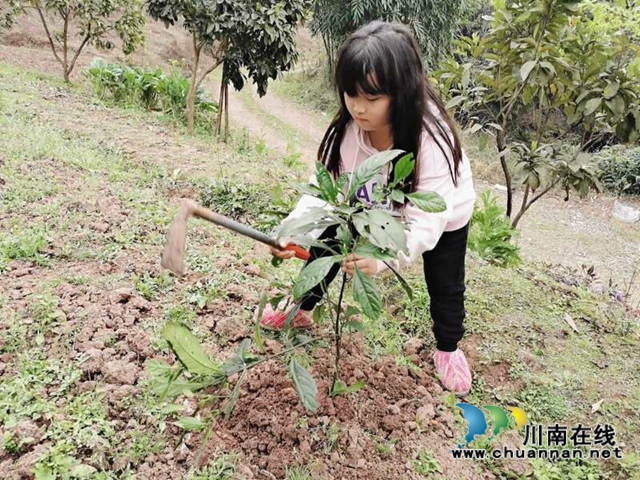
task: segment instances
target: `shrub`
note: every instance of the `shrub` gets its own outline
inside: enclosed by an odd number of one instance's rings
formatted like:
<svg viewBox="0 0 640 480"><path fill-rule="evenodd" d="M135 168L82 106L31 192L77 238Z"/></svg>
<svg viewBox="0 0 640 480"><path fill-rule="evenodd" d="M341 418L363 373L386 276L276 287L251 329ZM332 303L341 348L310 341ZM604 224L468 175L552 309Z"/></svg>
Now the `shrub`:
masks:
<svg viewBox="0 0 640 480"><path fill-rule="evenodd" d="M110 99L117 103L136 105L152 110L159 110L183 122L186 121L186 100L191 83L174 67L167 76L159 69L148 69L104 62L100 59L95 59L87 70L87 74L91 81L97 94L104 99ZM207 121L211 115L217 111L217 105L207 99L206 91L199 89L196 95L196 116L202 121Z"/></svg>
<svg viewBox="0 0 640 480"><path fill-rule="evenodd" d="M268 188L261 185L221 180L211 180L201 184L199 190L199 200L201 204L220 214L241 222L255 223L264 212L273 210L272 196Z"/></svg>
<svg viewBox="0 0 640 480"><path fill-rule="evenodd" d="M640 195L640 147L632 148L628 148L618 146L604 149L597 155L600 174L600 179L607 189L618 194Z"/></svg>
<svg viewBox="0 0 640 480"><path fill-rule="evenodd" d="M519 248L511 242L517 232L511 225L502 208L498 206L496 197L492 195L491 191L487 190L481 197L482 204L480 208L476 206L471 223L471 228L468 243L470 249L478 253L483 259L502 266L510 266L515 265L520 262Z"/></svg>

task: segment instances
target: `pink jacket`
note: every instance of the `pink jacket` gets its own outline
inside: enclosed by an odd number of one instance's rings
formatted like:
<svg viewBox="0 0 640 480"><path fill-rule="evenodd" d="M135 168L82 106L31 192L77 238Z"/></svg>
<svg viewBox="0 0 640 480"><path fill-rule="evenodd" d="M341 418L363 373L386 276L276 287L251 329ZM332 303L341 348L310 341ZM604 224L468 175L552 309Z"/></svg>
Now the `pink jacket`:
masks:
<svg viewBox="0 0 640 480"><path fill-rule="evenodd" d="M448 208L442 213L427 213L410 204L406 204L400 213L408 225L407 240L409 255L399 252L397 261L389 262L396 269L406 266L427 251L434 249L444 231L454 231L463 227L468 223L472 216L476 194L474 188L469 160L463 151L463 160L459 167L458 186L454 185L446 158L430 135L425 131L422 136L421 148L418 156L419 168L419 177L417 181L417 191L432 191L442 195ZM351 173L367 158L378 152L371 144L367 133L359 128L356 122L351 121L347 127L341 146L342 167L344 172ZM303 195L294 209L285 221L299 217L310 208L317 206L322 207L327 204L320 199L307 195ZM384 170L356 193L357 197L369 205L372 192L377 186L386 183L387 172ZM387 268L383 262L378 261L378 273ZM322 230L312 232L312 236L316 238L321 234ZM313 175L310 183L317 183Z"/></svg>

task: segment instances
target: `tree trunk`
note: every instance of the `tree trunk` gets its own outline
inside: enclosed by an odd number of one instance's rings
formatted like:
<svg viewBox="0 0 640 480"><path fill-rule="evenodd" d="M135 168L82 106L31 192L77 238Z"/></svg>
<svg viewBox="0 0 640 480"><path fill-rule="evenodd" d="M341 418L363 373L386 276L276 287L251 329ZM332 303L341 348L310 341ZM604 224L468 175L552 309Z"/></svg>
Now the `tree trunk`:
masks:
<svg viewBox="0 0 640 480"><path fill-rule="evenodd" d="M508 165L506 157L503 153L506 149L506 146L503 132L499 131L497 135L497 145L499 154L503 154L501 155L500 160L502 168L505 178L505 182L507 190L507 207L506 214L509 219L512 213L513 195L512 188L511 176Z"/></svg>
<svg viewBox="0 0 640 480"><path fill-rule="evenodd" d="M224 106L225 110L225 143L228 143L229 137L229 99L228 95L229 87L229 83L225 81L224 88L225 102Z"/></svg>
<svg viewBox="0 0 640 480"><path fill-rule="evenodd" d="M217 117L215 129L215 136L219 141L221 133L222 127L222 118L224 107L225 102L224 91L225 82L224 73L224 65L223 68L223 76L221 82L219 94L218 107Z"/></svg>
<svg viewBox="0 0 640 480"><path fill-rule="evenodd" d="M527 207L527 205L530 189L529 185L527 185L525 189L525 190L522 201L520 210L512 222L512 228L517 228L517 226L520 220L526 211Z"/></svg>
<svg viewBox="0 0 640 480"><path fill-rule="evenodd" d="M556 186L560 182L556 178L550 185L541 192L534 196L531 200L527 202L523 201L523 203L519 213L514 219L512 223L512 227L516 228L518 224L522 217L534 203ZM525 200L529 197L525 196Z"/></svg>
<svg viewBox="0 0 640 480"><path fill-rule="evenodd" d="M193 134L194 130L195 116L195 101L198 84L198 71L201 51L201 47L197 46L197 41L195 35L193 36L194 54L194 59L191 74L191 82L190 87L186 101L187 129L188 134Z"/></svg>
<svg viewBox="0 0 640 480"><path fill-rule="evenodd" d="M511 225L513 229L517 229L519 223L526 210L525 209L521 209L519 213L517 214L513 220Z"/></svg>
<svg viewBox="0 0 640 480"><path fill-rule="evenodd" d="M68 16L65 16L64 20L63 35L63 58L64 80L67 83L69 83L70 75L71 72L69 68L68 61Z"/></svg>

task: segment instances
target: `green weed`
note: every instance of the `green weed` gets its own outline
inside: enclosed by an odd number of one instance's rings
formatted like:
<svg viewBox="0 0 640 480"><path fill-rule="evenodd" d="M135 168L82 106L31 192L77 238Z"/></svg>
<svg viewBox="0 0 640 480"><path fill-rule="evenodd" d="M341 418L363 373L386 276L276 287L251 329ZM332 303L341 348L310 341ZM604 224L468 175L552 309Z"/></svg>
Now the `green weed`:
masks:
<svg viewBox="0 0 640 480"><path fill-rule="evenodd" d="M310 471L307 467L301 466L292 466L286 468L285 475L285 480L311 480L313 479L312 475Z"/></svg>
<svg viewBox="0 0 640 480"><path fill-rule="evenodd" d="M0 233L0 272L4 271L8 263L12 260L26 260L31 261L39 265L43 265L47 263L47 257L42 253L47 245L44 231L39 229L28 230L17 233Z"/></svg>
<svg viewBox="0 0 640 480"><path fill-rule="evenodd" d="M231 479L234 475L237 467L238 459L238 455L227 453L216 453L214 456L212 461L210 460L209 465L192 473L188 476L188 480L224 480Z"/></svg>
<svg viewBox="0 0 640 480"><path fill-rule="evenodd" d="M430 451L425 449L420 451L417 458L413 462L414 468L417 473L424 476L429 475L435 473L443 473L443 470L441 466Z"/></svg>
<svg viewBox="0 0 640 480"><path fill-rule="evenodd" d="M481 207L477 206L474 212L469 233L468 245L470 249L476 252L484 259L501 266L510 266L517 265L520 261L518 247L512 243L517 232L512 227L502 208L497 205L497 199L488 190L480 196L482 203Z"/></svg>

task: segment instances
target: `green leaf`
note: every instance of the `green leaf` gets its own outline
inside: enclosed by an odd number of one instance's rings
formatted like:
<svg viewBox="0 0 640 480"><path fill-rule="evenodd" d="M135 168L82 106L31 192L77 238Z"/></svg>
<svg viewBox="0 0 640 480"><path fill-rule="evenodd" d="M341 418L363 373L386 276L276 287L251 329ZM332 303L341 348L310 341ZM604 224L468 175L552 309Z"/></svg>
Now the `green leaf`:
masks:
<svg viewBox="0 0 640 480"><path fill-rule="evenodd" d="M353 290L354 300L361 306L363 314L374 320L378 318L382 310L382 302L379 294L372 279L363 273L360 269L356 268L354 276L354 288Z"/></svg>
<svg viewBox="0 0 640 480"><path fill-rule="evenodd" d="M349 175L346 173L342 173L338 178L336 183L336 187L339 192L342 192L345 186L346 186L349 179Z"/></svg>
<svg viewBox="0 0 640 480"><path fill-rule="evenodd" d="M351 305L349 305L344 312L344 317L345 319L349 319L354 316L356 315L360 315L361 311L357 308Z"/></svg>
<svg viewBox="0 0 640 480"><path fill-rule="evenodd" d="M596 89L592 90L586 90L581 93L580 94L576 99L576 104L579 104L590 95L595 93L599 93L602 91L599 89Z"/></svg>
<svg viewBox="0 0 640 480"><path fill-rule="evenodd" d="M350 246L353 241L353 236L348 227L342 224L337 230L336 239L340 241L344 246Z"/></svg>
<svg viewBox="0 0 640 480"><path fill-rule="evenodd" d="M206 424L201 420L194 417L185 417L174 423L176 425L180 427L184 430L188 432L197 432L201 431L205 428Z"/></svg>
<svg viewBox="0 0 640 480"><path fill-rule="evenodd" d="M537 173L532 171L533 172L530 172L527 178L526 183L531 188L532 192L535 192L540 186L540 179Z"/></svg>
<svg viewBox="0 0 640 480"><path fill-rule="evenodd" d="M321 197L321 191L319 187L315 185L309 184L293 184L292 186L296 191L300 193L309 195L317 198Z"/></svg>
<svg viewBox="0 0 640 480"><path fill-rule="evenodd" d="M306 265L296 280L294 287L294 297L298 300L302 298L306 293L321 282L328 274L331 268L336 262L340 261L342 257L338 256L332 256L328 257L321 257Z"/></svg>
<svg viewBox="0 0 640 480"><path fill-rule="evenodd" d="M620 87L619 83L615 82L608 85L604 90L604 97L607 101L608 100L612 99L618 92Z"/></svg>
<svg viewBox="0 0 640 480"><path fill-rule="evenodd" d="M526 82L531 72L535 67L537 64L537 60L534 60L527 62L520 68L521 81Z"/></svg>
<svg viewBox="0 0 640 480"><path fill-rule="evenodd" d="M337 380L331 393L331 396L345 395L348 394L353 393L361 389L366 386L366 382L362 380L356 382L350 386L347 387L341 380Z"/></svg>
<svg viewBox="0 0 640 480"><path fill-rule="evenodd" d="M357 247L353 252L353 254L366 258L369 258L379 260L394 260L397 258L394 254L380 248L370 243L364 243L357 246Z"/></svg>
<svg viewBox="0 0 640 480"><path fill-rule="evenodd" d="M291 328L294 319L300 310L300 304L296 304L289 312L285 321L284 328L285 331L289 331Z"/></svg>
<svg viewBox="0 0 640 480"><path fill-rule="evenodd" d="M230 418L233 412L236 403L240 393L240 389L244 379L244 373L238 380L230 396L225 404L223 411L224 416L227 420Z"/></svg>
<svg viewBox="0 0 640 480"><path fill-rule="evenodd" d="M392 190L390 196L391 200L400 204L404 204L405 196L404 192L401 190Z"/></svg>
<svg viewBox="0 0 640 480"><path fill-rule="evenodd" d="M33 470L35 480L56 480L56 476L49 466L42 464L38 464Z"/></svg>
<svg viewBox="0 0 640 480"><path fill-rule="evenodd" d="M347 198L351 199L360 188L365 185L387 164L397 157L405 152L397 149L380 152L370 157L361 164L356 170L353 176L353 180L351 184Z"/></svg>
<svg viewBox="0 0 640 480"><path fill-rule="evenodd" d="M379 210L370 210L355 214L352 218L354 225L358 232L366 238L373 244L384 250L390 250L394 252L401 251L407 252L406 234L403 225L400 223L387 212Z"/></svg>
<svg viewBox="0 0 640 480"><path fill-rule="evenodd" d="M400 182L406 178L413 172L415 164L415 159L412 153L405 155L399 160L395 166L393 174L393 184L396 185Z"/></svg>
<svg viewBox="0 0 640 480"><path fill-rule="evenodd" d="M299 235L304 235L316 229L323 229L341 223L340 219L321 207L311 207L305 214L298 218L293 219L283 223L277 232L277 238L282 238L293 237Z"/></svg>
<svg viewBox="0 0 640 480"><path fill-rule="evenodd" d="M363 388L367 385L366 381L362 380L359 380L353 384L347 387L347 388L344 393L346 394L353 393Z"/></svg>
<svg viewBox="0 0 640 480"><path fill-rule="evenodd" d="M605 102L613 114L618 116L624 113L626 108L626 104L624 99L621 95L617 95L612 99Z"/></svg>
<svg viewBox="0 0 640 480"><path fill-rule="evenodd" d="M319 187L322 193L324 199L331 202L335 202L337 198L338 191L329 172L325 166L320 162L316 162L316 177L318 181Z"/></svg>
<svg viewBox="0 0 640 480"><path fill-rule="evenodd" d="M336 396L342 394L346 391L346 384L340 380L337 380L330 394L332 396Z"/></svg>
<svg viewBox="0 0 640 480"><path fill-rule="evenodd" d="M214 384L213 380L203 381L196 381L187 379L180 372L181 369L170 365L159 359L151 359L146 362L147 372L151 382L151 388L154 393L163 399L166 398L173 398L183 394L193 393Z"/></svg>
<svg viewBox="0 0 640 480"><path fill-rule="evenodd" d="M550 73L554 75L556 75L556 71L555 68L550 62L546 61L539 62L541 63L539 64L544 68Z"/></svg>
<svg viewBox="0 0 640 480"><path fill-rule="evenodd" d="M163 330L163 338L167 341L182 363L190 373L211 376L220 378L224 377L224 373L220 364L214 361L203 351L197 338L184 326L170 321Z"/></svg>
<svg viewBox="0 0 640 480"><path fill-rule="evenodd" d="M438 194L434 192L417 192L406 195L409 200L418 208L429 213L438 213L446 211L447 206L443 198Z"/></svg>
<svg viewBox="0 0 640 480"><path fill-rule="evenodd" d="M457 106L467 99L467 97L462 95L454 97L446 104L446 109L450 110L451 109Z"/></svg>
<svg viewBox="0 0 640 480"><path fill-rule="evenodd" d="M315 325L319 325L321 324L326 312L326 307L323 303L314 309L313 314L313 321Z"/></svg>
<svg viewBox="0 0 640 480"><path fill-rule="evenodd" d="M290 363L290 373L302 405L310 411L315 412L318 406L317 401L317 386L315 381L306 369L293 357Z"/></svg>
<svg viewBox="0 0 640 480"><path fill-rule="evenodd" d="M345 326L355 332L362 332L366 330L365 326L362 322L358 321L349 321L345 323Z"/></svg>
<svg viewBox="0 0 640 480"><path fill-rule="evenodd" d="M73 478L81 479L86 478L95 478L95 476L91 477L98 471L95 467L85 464L79 464L74 467L71 472Z"/></svg>
<svg viewBox="0 0 640 480"><path fill-rule="evenodd" d="M252 363L258 360L258 357L250 352L251 340L246 337L239 346L235 355L227 360L223 365L223 369L226 375L230 376L236 373L244 370Z"/></svg>
<svg viewBox="0 0 640 480"><path fill-rule="evenodd" d="M586 104L584 114L587 116L592 115L600 106L602 102L602 98L595 98L586 102Z"/></svg>

